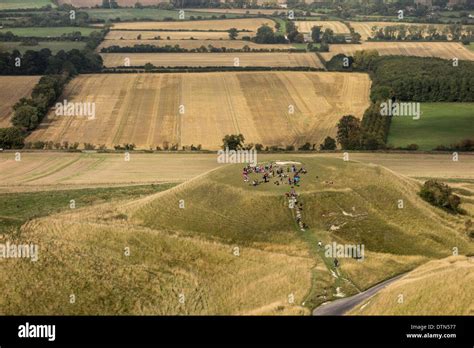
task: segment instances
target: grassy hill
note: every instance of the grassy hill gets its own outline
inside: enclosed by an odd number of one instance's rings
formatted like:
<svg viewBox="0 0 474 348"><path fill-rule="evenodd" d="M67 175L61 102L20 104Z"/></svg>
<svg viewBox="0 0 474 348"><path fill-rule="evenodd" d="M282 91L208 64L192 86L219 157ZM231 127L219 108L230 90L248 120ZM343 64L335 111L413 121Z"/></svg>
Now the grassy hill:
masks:
<svg viewBox="0 0 474 348"><path fill-rule="evenodd" d="M26 240L40 245L40 259L35 263L25 260L6 260L0 270L0 312L7 314L306 314L313 307L344 294L349 295L392 276L412 269L428 260L449 256L454 244L462 255L474 250L462 230L463 218L450 215L425 203L416 195L420 184L381 167L329 158L311 158L285 155L283 159L301 161L308 173L302 175L302 186L297 188L303 207L303 220L310 228L301 232L296 223L294 210L288 208L288 200L283 194L289 190L289 185L261 184L255 188L242 181L242 165L227 165L165 191L123 203L108 203L31 221L23 226L20 234L7 237L18 241ZM333 242L365 245L365 260L341 259L341 267L335 269L332 262L317 245L319 240L324 244ZM398 199L404 199L404 209L397 209ZM75 305L68 302L72 292L77 298ZM123 250L128 247L131 255L126 257ZM184 200L184 208L179 207L180 200ZM178 300L184 295L184 304Z"/></svg>
<svg viewBox="0 0 474 348"><path fill-rule="evenodd" d="M419 120L413 120L412 117L393 117L388 138L388 143L396 147L405 147L410 144L417 144L421 150L431 150L440 145L448 146L474 136L474 103L422 103L421 108L422 114Z"/></svg>
<svg viewBox="0 0 474 348"><path fill-rule="evenodd" d="M383 290L372 298L350 312L354 315L411 315L415 314L424 315L474 315L474 259L463 256L453 257L432 261L416 269ZM397 301L399 294L403 294L403 304Z"/></svg>

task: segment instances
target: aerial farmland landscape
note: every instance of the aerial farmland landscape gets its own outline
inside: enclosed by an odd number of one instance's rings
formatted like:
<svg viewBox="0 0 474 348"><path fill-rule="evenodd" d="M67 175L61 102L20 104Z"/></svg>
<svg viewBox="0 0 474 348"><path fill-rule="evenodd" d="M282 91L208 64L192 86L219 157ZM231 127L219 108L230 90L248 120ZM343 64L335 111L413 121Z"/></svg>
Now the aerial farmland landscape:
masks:
<svg viewBox="0 0 474 348"><path fill-rule="evenodd" d="M13 316L270 316L326 318L330 316L474 318L474 2L467 0L214 1L186 0L0 0L0 316ZM449 330L432 331L448 342Z"/></svg>

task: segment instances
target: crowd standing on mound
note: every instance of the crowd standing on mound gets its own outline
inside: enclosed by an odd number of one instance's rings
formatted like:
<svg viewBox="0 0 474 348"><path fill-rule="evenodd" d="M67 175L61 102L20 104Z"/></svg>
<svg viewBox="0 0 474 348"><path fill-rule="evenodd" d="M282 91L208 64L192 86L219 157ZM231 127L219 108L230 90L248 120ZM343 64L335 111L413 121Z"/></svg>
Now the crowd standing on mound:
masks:
<svg viewBox="0 0 474 348"><path fill-rule="evenodd" d="M305 231L308 227L302 220L303 203L298 200L298 195L296 192L295 187L299 187L301 182L301 175L307 174L307 170L302 166L298 169L294 163L289 166L284 166L271 163L269 164L252 166L248 165L244 167L242 173L244 182L254 187L263 184L273 181L273 184L278 186L287 184L291 187L289 191L284 194L289 200L290 207L296 210L296 221L302 231ZM253 173L261 176L261 181L258 177L255 179L250 179L249 175Z"/></svg>

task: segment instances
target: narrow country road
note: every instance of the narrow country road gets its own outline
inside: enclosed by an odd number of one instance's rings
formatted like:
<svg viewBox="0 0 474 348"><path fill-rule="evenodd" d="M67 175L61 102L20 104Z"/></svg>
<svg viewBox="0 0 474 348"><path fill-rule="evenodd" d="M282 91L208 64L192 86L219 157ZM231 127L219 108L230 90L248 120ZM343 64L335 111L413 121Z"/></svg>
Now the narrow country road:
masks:
<svg viewBox="0 0 474 348"><path fill-rule="evenodd" d="M318 307L313 311L313 315L318 316L332 316L343 315L347 312L352 309L357 305L374 295L379 291L400 278L406 274L406 273L393 277L368 289L358 294L346 298L342 298L322 305Z"/></svg>

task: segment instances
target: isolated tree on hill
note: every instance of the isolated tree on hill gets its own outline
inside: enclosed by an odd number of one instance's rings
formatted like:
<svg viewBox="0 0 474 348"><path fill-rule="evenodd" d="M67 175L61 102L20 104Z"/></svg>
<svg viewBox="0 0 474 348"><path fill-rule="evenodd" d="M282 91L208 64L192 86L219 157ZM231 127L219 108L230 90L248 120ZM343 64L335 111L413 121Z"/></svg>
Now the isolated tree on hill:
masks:
<svg viewBox="0 0 474 348"><path fill-rule="evenodd" d="M229 148L229 150L238 150L243 149L244 145L245 137L241 134L237 134L239 135L230 134L232 135L227 135L222 139L223 141L223 149Z"/></svg>
<svg viewBox="0 0 474 348"><path fill-rule="evenodd" d="M235 28L231 28L229 30L228 29L229 37L231 40L235 40L237 38L238 34L238 30Z"/></svg>
<svg viewBox="0 0 474 348"><path fill-rule="evenodd" d="M267 43L274 43L275 39L275 35L273 29L267 25L261 25L257 30L257 32L255 38L255 42L258 43L262 44Z"/></svg>
<svg viewBox="0 0 474 348"><path fill-rule="evenodd" d="M337 126L338 129L337 134L337 141L341 146L341 148L347 150L352 150L360 148L361 130L360 120L355 117L351 115L346 115L341 118Z"/></svg>
<svg viewBox="0 0 474 348"><path fill-rule="evenodd" d="M426 201L435 206L446 209L455 213L461 213L462 211L459 207L461 201L460 197L452 193L452 189L447 185L439 182L435 180L429 180L424 183L419 194Z"/></svg>
<svg viewBox="0 0 474 348"><path fill-rule="evenodd" d="M322 144L320 144L320 150L335 150L336 148L336 140L328 136L328 138L327 136Z"/></svg>

